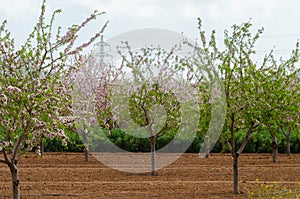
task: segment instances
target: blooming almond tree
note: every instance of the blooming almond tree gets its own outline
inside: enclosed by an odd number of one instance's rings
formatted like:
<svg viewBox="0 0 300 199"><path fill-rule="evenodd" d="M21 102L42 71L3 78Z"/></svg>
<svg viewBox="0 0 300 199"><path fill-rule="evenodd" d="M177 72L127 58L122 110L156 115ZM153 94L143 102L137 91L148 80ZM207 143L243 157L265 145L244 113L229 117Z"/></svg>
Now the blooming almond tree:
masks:
<svg viewBox="0 0 300 199"><path fill-rule="evenodd" d="M78 70L74 71L73 75L73 80L72 84L74 88L73 91L73 100L72 107L73 113L76 119L75 124L76 130L81 137L85 145L85 161L89 163L89 140L90 132L98 126L109 130L114 127L113 116L111 110L111 100L110 98L113 85L117 79L122 73L122 66L116 67L110 64L102 64L98 61L97 56L93 52L85 56L81 57L79 61L80 66Z"/></svg>
<svg viewBox="0 0 300 199"><path fill-rule="evenodd" d="M132 51L128 43L124 42L124 46L119 46L119 52L128 72L123 85L129 97L129 113L127 116L137 125L136 129L140 129L141 131L136 131L134 135L138 137L149 138L151 141L151 174L156 175L156 140L163 135L169 135L173 137L179 134L185 134L187 139L191 135L182 127L183 121L183 116L192 118L188 120L196 119L189 114L195 110L193 99L198 95L197 89L192 88L189 79L189 73L183 73L183 66L189 65L191 61L185 56L179 56L176 52L179 48L175 45L169 50L159 47L146 47L142 48L137 51ZM124 117L123 121L127 120Z"/></svg>
<svg viewBox="0 0 300 199"><path fill-rule="evenodd" d="M41 135L50 138L59 137L63 139L63 143L65 143L66 136L63 130L64 123L69 121L68 117L69 112L66 108L71 96L63 78L63 74L67 74L72 68L76 67L76 63L71 67L68 66L68 57L76 55L79 51L88 46L103 32L107 23L87 42L74 46L79 31L90 22L102 13L95 12L79 25L74 25L69 28L65 34L61 34L61 28L58 28L58 32L53 35L53 26L56 16L61 10L56 10L53 14L49 22L46 22L45 15L45 9L46 1L43 1L38 22L26 42L18 49L15 48L14 41L6 27L6 21L4 21L0 27L0 115L0 151L3 156L0 161L9 167L12 177L13 199L20 199L19 176L18 164L19 156L28 151L38 144Z"/></svg>
<svg viewBox="0 0 300 199"><path fill-rule="evenodd" d="M130 98L129 105L130 109L129 109L131 117L135 122L137 124L141 126L146 128L149 137L151 141L151 149L152 175L155 175L155 154L156 140L163 135L167 133L173 133L173 134L177 132L181 121L181 107L179 102L178 102L174 93L170 92L163 91L161 87L157 84L148 85L144 84L140 89L132 94L132 97ZM166 113L166 117L164 126L158 130L154 127L156 120L162 119L158 115L164 115L155 113L153 118L153 113L151 116L151 110L154 105L162 106Z"/></svg>
<svg viewBox="0 0 300 199"><path fill-rule="evenodd" d="M252 59L254 52L253 48L256 41L259 37L262 31L261 29L253 37L250 32L251 23L247 22L239 26L235 25L231 28L233 29L231 34L226 31L224 37L225 51L218 50L215 37L215 32L212 33L209 41L206 40L205 32L202 30L201 21L199 18L200 40L200 46L203 50L199 58L204 65L209 65L213 64L221 77L220 80L224 86L224 91L226 98L226 118L224 128L224 130L229 130L231 141L230 146L233 159L233 174L234 172L233 183L234 193L239 194L238 185L238 160L239 156L243 151L252 133L259 124L258 117L259 119L260 102L263 95L262 91L260 89L261 79L263 78L260 74L259 68ZM240 129L245 129L246 133L242 143L239 147L236 144L236 132Z"/></svg>

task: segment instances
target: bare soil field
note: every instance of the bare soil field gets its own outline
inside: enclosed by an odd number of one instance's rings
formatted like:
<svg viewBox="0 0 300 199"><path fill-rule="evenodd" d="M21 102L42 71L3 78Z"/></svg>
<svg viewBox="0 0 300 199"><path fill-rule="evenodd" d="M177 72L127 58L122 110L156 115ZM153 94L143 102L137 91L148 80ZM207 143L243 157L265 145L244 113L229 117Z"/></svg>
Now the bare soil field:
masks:
<svg viewBox="0 0 300 199"><path fill-rule="evenodd" d="M242 154L240 158L240 188L241 194L234 196L232 192L232 160L230 154L210 154L209 158L198 158L198 154L185 154L172 164L165 168L158 170L157 176L151 176L150 173L140 174L127 173L111 169L101 163L91 156L91 163L85 164L83 154L79 153L46 153L45 157L41 158L37 157L33 154L24 155L19 162L21 197L23 199L52 198L67 199L74 198L105 198L136 199L159 198L202 198L206 199L215 198L247 198L255 183L256 179L267 184L276 181L280 184L288 186L296 186L300 180L300 155L279 155L277 163L272 163L271 158L271 154ZM11 198L11 178L9 170L6 165L0 163L0 198Z"/></svg>

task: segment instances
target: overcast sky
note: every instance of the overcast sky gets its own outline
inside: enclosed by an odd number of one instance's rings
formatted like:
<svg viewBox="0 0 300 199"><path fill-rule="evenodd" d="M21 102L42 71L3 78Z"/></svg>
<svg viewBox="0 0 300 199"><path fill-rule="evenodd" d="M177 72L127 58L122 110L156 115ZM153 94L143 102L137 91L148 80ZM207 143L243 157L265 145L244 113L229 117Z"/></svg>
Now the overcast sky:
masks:
<svg viewBox="0 0 300 199"><path fill-rule="evenodd" d="M160 28L172 30L183 34L192 39L198 38L197 21L197 17L202 17L204 29L209 32L214 28L217 32L218 41L222 42L223 33L224 29L229 29L234 24L240 24L250 19L254 25L253 30L263 27L265 28L263 36L259 41L257 45L257 52L263 54L276 45L275 52L278 56L287 57L291 49L295 47L296 40L300 38L300 1L296 0L189 0L84 0L48 0L47 5L47 13L49 14L56 9L61 8L64 12L57 18L56 23L64 27L81 21L96 9L107 13L102 17L98 18L96 23L91 24L87 31L82 33L81 38L83 40L99 29L106 20L110 20L109 25L105 32L105 38L108 39L121 33L132 30L142 28ZM21 44L27 37L32 28L37 21L41 0L1 0L0 13L0 21L8 20L8 27L16 38L17 45Z"/></svg>

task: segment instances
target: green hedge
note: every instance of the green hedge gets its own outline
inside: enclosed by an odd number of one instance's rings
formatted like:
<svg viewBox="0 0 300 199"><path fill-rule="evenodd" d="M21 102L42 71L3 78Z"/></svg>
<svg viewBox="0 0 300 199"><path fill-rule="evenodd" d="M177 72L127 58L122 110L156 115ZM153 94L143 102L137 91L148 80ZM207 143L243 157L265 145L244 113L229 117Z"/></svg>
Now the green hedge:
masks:
<svg viewBox="0 0 300 199"><path fill-rule="evenodd" d="M106 131L102 132L109 138L111 142L115 144L119 147L125 150L132 152L150 152L150 139L146 138L139 138L131 136L127 134L119 129L113 129L110 134ZM272 152L272 148L271 137L268 131L262 131L258 132L254 132L251 137L243 152L246 153L268 153ZM51 151L56 152L60 151L75 152L80 152L84 150L84 146L81 141L80 137L74 132L68 131L67 134L69 138L67 147L62 147L60 139L46 140L45 151ZM300 137L298 133L292 132L290 141L292 153L300 153ZM188 153L198 153L200 149L203 139L201 136L197 136L193 141L191 145L187 150ZM157 139L156 145L157 149L159 149L170 143L173 137L165 135ZM282 134L278 133L277 135L277 139L279 146L279 153L286 153L286 142L285 138ZM228 148L225 145L220 139L214 147L212 151L216 153L223 152L229 152ZM237 146L240 146L246 133L242 132L238 132L236 135L237 138L236 141ZM101 139L101 133L97 135L93 135L92 139L90 139L90 142L95 142L100 141L97 139ZM104 145L108 145L111 143L104 143ZM184 140L180 141L184 143ZM96 151L98 149L92 149ZM180 143L174 143L177 144L182 144Z"/></svg>
<svg viewBox="0 0 300 199"><path fill-rule="evenodd" d="M68 146L63 146L62 144L62 140L59 138L55 138L51 140L48 138L46 138L44 148L45 152L63 152L61 151L70 152L83 152L84 150L84 146L78 134L72 131L68 130L66 130L66 135L68 136L67 145Z"/></svg>

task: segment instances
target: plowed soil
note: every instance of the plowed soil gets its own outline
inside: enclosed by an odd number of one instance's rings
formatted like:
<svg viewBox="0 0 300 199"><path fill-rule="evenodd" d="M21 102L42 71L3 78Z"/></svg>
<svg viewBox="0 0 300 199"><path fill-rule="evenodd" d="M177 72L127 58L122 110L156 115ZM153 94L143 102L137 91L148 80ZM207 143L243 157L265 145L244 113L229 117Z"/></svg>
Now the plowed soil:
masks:
<svg viewBox="0 0 300 199"><path fill-rule="evenodd" d="M271 154L244 154L240 156L240 194L236 196L232 193L232 159L230 154L210 154L209 158L198 158L198 154L185 154L172 164L165 168L158 170L157 176L151 176L150 173L138 174L126 173L108 168L90 155L91 162L86 165L83 154L79 153L46 153L44 158L37 157L33 154L29 154L22 156L19 162L21 197L23 199L52 198L67 199L74 198L105 198L136 199L159 198L202 198L206 199L215 198L247 198L249 193L253 188L256 178L261 182L270 183L274 181L287 186L292 186L300 182L300 155L279 155L277 163L272 163ZM9 170L6 165L0 163L0 198L11 198L11 178Z"/></svg>

